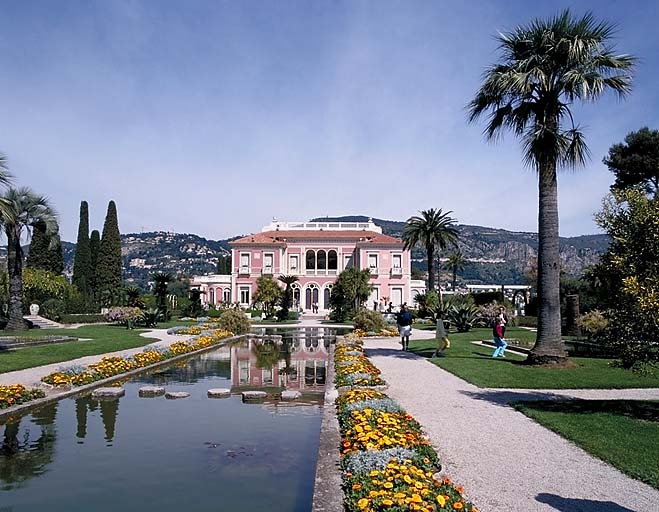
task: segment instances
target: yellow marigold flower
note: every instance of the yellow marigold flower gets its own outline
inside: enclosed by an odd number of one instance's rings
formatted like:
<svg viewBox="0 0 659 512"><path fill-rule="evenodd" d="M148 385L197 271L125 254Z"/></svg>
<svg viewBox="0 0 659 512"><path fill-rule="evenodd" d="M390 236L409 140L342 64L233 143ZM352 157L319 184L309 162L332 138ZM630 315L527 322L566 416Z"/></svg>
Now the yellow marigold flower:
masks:
<svg viewBox="0 0 659 512"><path fill-rule="evenodd" d="M387 481L387 482L384 483L383 486L384 487L388 489L392 489L393 488L393 484L392 483Z"/></svg>
<svg viewBox="0 0 659 512"><path fill-rule="evenodd" d="M368 499L364 498L363 498L359 500L357 504L360 509L364 509L368 506L370 501Z"/></svg>
<svg viewBox="0 0 659 512"><path fill-rule="evenodd" d="M437 495L436 500L438 504L442 507L444 507L446 503L446 500L443 495Z"/></svg>
<svg viewBox="0 0 659 512"><path fill-rule="evenodd" d="M393 501L389 499L385 499L381 501L382 505L389 506L393 505Z"/></svg>

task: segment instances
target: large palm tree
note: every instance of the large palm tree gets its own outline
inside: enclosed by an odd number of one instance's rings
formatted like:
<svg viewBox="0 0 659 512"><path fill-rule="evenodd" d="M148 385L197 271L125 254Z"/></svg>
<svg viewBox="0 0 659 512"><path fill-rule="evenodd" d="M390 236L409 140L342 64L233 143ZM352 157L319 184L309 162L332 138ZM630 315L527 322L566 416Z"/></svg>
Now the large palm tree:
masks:
<svg viewBox="0 0 659 512"><path fill-rule="evenodd" d="M449 216L451 211L443 213L441 208L437 209L421 210L421 216L414 216L408 219L403 231L404 248L410 250L417 245L426 249L428 274L428 290L435 290L435 280L433 264L436 251L445 249L450 245L456 245L459 235L455 219Z"/></svg>
<svg viewBox="0 0 659 512"><path fill-rule="evenodd" d="M154 283L153 291L156 298L157 308L160 314L165 315L167 314L167 298L168 286L170 282L174 281L175 275L169 272L157 272L150 275Z"/></svg>
<svg viewBox="0 0 659 512"><path fill-rule="evenodd" d="M37 225L44 229L47 236L53 237L58 233L57 215L46 197L35 193L27 187L11 188L1 197L6 206L0 213L0 222L7 238L7 264L9 279L9 320L6 329L19 330L27 328L23 319L22 290L22 279L23 253L21 245L21 239L24 235L29 236L30 230Z"/></svg>
<svg viewBox="0 0 659 512"><path fill-rule="evenodd" d="M508 129L522 140L525 163L537 172L539 185L538 244L538 290L539 304L537 341L527 361L536 364L558 363L567 358L561 338L559 287L560 266L556 168L573 168L584 164L589 154L582 130L574 122L571 107L575 102L594 101L608 89L623 97L630 89L634 58L628 55L615 55L610 43L614 28L610 23L596 21L590 12L577 19L567 9L556 17L546 20L537 19L508 33L498 35L502 59L485 71L481 87L468 107L470 122L488 113L488 121L484 133L487 139L495 139Z"/></svg>
<svg viewBox="0 0 659 512"><path fill-rule="evenodd" d="M452 271L452 290L455 294L457 279L457 273L463 271L467 263L467 260L463 254L459 250L453 252L449 255L447 263L447 267Z"/></svg>

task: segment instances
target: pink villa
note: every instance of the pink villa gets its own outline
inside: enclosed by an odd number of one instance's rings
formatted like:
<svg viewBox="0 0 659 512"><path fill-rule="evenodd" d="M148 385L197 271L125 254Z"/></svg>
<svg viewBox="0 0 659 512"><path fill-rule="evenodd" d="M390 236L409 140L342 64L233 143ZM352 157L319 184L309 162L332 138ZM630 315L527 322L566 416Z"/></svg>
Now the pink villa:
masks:
<svg viewBox="0 0 659 512"><path fill-rule="evenodd" d="M272 275L275 280L280 275L296 275L300 280L294 284L294 306L304 313L311 313L316 303L319 314L325 315L329 310L329 299L332 286L340 272L351 267L370 269L373 289L366 306L384 308L390 302L396 307L405 302L410 303L417 293L425 292L425 282L410 280L410 252L403 249L403 241L383 234L381 229L370 220L364 223L352 222L282 222L274 220L260 232L232 241L232 275L219 275L195 276L190 283L202 290L202 303L210 305L231 302L248 308L257 287L256 280L263 275Z"/></svg>

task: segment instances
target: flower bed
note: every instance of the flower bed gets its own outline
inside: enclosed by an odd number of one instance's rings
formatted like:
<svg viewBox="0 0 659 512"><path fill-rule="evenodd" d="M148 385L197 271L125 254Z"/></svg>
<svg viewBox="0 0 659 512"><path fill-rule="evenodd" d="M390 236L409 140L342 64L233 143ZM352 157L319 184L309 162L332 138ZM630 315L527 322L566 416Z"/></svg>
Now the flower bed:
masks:
<svg viewBox="0 0 659 512"><path fill-rule="evenodd" d="M37 389L29 389L22 385L18 384L14 384L10 385L0 385L0 409L7 408L33 400L44 397L45 393L41 390Z"/></svg>
<svg viewBox="0 0 659 512"><path fill-rule="evenodd" d="M346 511L357 511L456 511L477 512L477 508L464 500L461 487L453 485L449 479L438 480L432 475L440 469L437 454L423 434L420 424L393 400L380 391L360 387L359 378L350 384L350 375L368 375L372 382L376 378L381 382L379 371L364 355L360 333L352 333L338 343L335 352L336 386L350 385L354 387L336 398L337 413L342 440L340 448Z"/></svg>
<svg viewBox="0 0 659 512"><path fill-rule="evenodd" d="M183 335L199 335L206 331L212 331L220 329L219 323L215 322L205 322L190 326L178 326L170 328L167 332L168 334Z"/></svg>
<svg viewBox="0 0 659 512"><path fill-rule="evenodd" d="M80 386L154 364L176 356L192 352L218 343L222 340L233 335L230 331L215 330L210 333L193 338L188 341L179 341L172 344L167 348L149 348L128 358L117 356L104 357L98 362L85 367L75 366L54 372L42 378L43 382L56 386Z"/></svg>
<svg viewBox="0 0 659 512"><path fill-rule="evenodd" d="M373 331L368 331L368 332L358 328L353 331L353 333L361 338L368 337L396 337L400 334L397 329L393 327L381 329L377 332Z"/></svg>
<svg viewBox="0 0 659 512"><path fill-rule="evenodd" d="M336 369L335 384L338 387L348 386L352 387L359 386L372 386L383 385L384 381L379 376L381 371L373 365L363 353L362 340L354 333L346 336L343 342L335 348L335 365Z"/></svg>

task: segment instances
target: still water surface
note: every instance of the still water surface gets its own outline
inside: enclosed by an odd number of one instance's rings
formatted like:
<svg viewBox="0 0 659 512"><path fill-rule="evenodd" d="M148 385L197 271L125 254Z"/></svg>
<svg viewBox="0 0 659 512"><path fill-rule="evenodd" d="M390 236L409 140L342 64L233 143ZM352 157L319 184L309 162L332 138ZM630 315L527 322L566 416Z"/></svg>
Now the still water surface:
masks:
<svg viewBox="0 0 659 512"><path fill-rule="evenodd" d="M118 400L96 400L86 397L65 399L24 416L0 423L0 512L13 512L90 510L99 511L133 510L176 511L254 511L275 508L282 511L308 511L311 507L329 341L330 335L316 330L287 331L282 344L258 339L213 351L125 383L126 396ZM270 400L263 404L243 404L239 390L283 388L302 390L303 399L293 404ZM191 396L185 399L138 398L138 388L148 384L164 385L168 391L187 391ZM231 388L236 393L226 399L208 399L206 393L209 388Z"/></svg>

